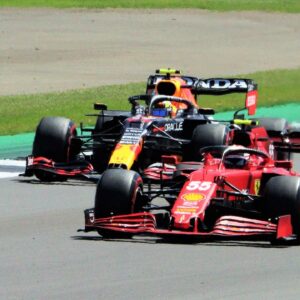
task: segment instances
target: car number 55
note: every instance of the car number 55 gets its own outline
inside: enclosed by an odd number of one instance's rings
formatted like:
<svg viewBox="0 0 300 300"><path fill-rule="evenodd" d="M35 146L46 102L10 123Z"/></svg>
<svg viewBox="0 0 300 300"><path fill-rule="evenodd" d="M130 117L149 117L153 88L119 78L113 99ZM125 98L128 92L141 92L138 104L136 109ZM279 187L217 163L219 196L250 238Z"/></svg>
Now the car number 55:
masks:
<svg viewBox="0 0 300 300"><path fill-rule="evenodd" d="M201 191L205 191L209 190L212 184L212 182L202 181L190 181L186 188L189 191L197 191L195 190Z"/></svg>

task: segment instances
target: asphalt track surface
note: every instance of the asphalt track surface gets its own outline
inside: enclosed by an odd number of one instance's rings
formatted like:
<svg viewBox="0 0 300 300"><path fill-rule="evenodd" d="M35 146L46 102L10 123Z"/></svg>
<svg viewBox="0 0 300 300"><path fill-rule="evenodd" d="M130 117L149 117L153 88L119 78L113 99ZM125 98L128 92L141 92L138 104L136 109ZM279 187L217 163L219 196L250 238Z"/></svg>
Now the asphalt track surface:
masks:
<svg viewBox="0 0 300 300"><path fill-rule="evenodd" d="M105 241L95 234L76 233L77 228L83 228L83 209L93 206L95 186L91 183L70 181L54 184L44 184L34 179L13 177L0 180L0 241L0 299L202 299L299 299L300 262L299 247L275 247L263 242L225 242L198 244L170 244L145 238L128 241ZM199 75L204 74L237 73L270 68L299 66L298 50L300 41L293 38L300 34L295 25L300 15L240 13L223 14L185 11L168 12L164 11L153 12L149 11L139 14L121 12L34 10L0 10L1 36L7 38L7 29L14 33L10 38L15 47L20 46L21 51L15 52L13 47L6 54L12 55L19 53L20 60L15 66L20 72L13 68L12 64L3 69L6 63L1 60L1 82L4 82L5 94L11 93L77 87L83 84L98 85L102 79L103 72L110 73L112 84L116 74L122 75L117 80L141 80L157 66L177 64L180 57L180 66L188 73ZM198 42L197 55L194 47L188 47L183 42L178 48L170 50L170 43L154 35L166 30L164 25L171 25L177 22L186 26L180 31L174 29L171 41L183 39L193 45ZM91 45L104 38L108 28L120 28L120 35L103 44L107 47L106 57L99 51L87 53L87 36ZM29 69L27 61L34 58L30 47L34 44L41 49L44 44L49 51L49 62L46 54ZM71 52L69 61L63 56L60 63L51 51L50 44L62 54ZM86 63L93 55L103 62L103 68ZM131 35L121 27L125 24L139 24ZM123 59L112 50L118 51L123 44L127 46ZM203 30L204 25L206 29L200 36L205 42L198 41L194 29ZM77 55L70 50L81 44L84 50ZM35 85L32 76L35 71L42 76ZM50 40L45 44L32 43L48 36ZM201 65L196 66L199 57L204 57ZM300 169L299 157L296 162L296 169ZM0 43L2 60L4 44ZM103 35L99 37L99 28L103 28ZM88 71L91 66L91 72L85 76L80 76ZM144 28L139 22L147 21ZM148 30L151 34L141 38ZM228 37L221 38L225 30ZM105 61L110 54L113 60ZM13 78L18 85L12 86ZM236 57L230 61L231 54ZM152 28L149 20L154 21ZM139 42L133 47L133 41ZM69 38L64 38L64 31ZM7 71L7 78L2 73ZM99 82L93 81L97 77Z"/></svg>
<svg viewBox="0 0 300 300"><path fill-rule="evenodd" d="M33 178L14 177L0 180L1 202L0 234L1 238L0 250L1 254L0 261L1 268L0 279L0 299L183 299L299 299L300 262L299 247L272 246L267 242L246 242L239 241L192 244L170 244L155 239L142 237L131 240L104 240L95 233L84 234L75 231L83 226L83 209L93 206L95 185L87 182L70 180L64 183L44 184ZM296 169L300 170L300 157L296 161Z"/></svg>
<svg viewBox="0 0 300 300"><path fill-rule="evenodd" d="M104 240L95 233L84 234L75 231L83 226L83 209L93 206L95 185L87 182L69 181L62 183L44 184L33 178L22 178L0 179L1 200L0 234L1 238L0 251L0 299L218 299L299 299L300 291L299 283L300 277L299 268L300 264L299 247L272 246L267 242L245 242L239 241L192 244L172 244L144 237L131 240ZM300 171L300 157L298 156L295 167Z"/></svg>

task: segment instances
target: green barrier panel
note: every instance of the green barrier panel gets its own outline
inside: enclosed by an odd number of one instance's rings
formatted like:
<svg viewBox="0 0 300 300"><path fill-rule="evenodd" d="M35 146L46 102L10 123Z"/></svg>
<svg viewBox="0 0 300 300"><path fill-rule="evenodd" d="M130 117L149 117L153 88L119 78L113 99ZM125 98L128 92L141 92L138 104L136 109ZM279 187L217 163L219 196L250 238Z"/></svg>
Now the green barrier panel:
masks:
<svg viewBox="0 0 300 300"><path fill-rule="evenodd" d="M32 149L32 145L34 137L34 133L25 133L27 134L22 134L10 136L0 136L0 158L13 158L24 157L30 154ZM300 104L295 103L293 104L272 107L268 108L258 108L255 117L278 117L287 119L290 122L300 122ZM219 113L213 117L217 120L231 120L233 117L233 111L229 112Z"/></svg>
<svg viewBox="0 0 300 300"><path fill-rule="evenodd" d="M254 117L273 117L284 118L288 120L290 122L300 122L300 104L296 103L292 103L294 104L276 106L270 107L266 107L258 108ZM215 119L224 120L228 120L232 119L234 112L230 111L231 112L227 112L219 113L215 115ZM245 112L247 115L246 111Z"/></svg>
<svg viewBox="0 0 300 300"><path fill-rule="evenodd" d="M0 136L0 158L15 158L22 157L26 156L31 153L33 140L34 138L34 133L25 133L27 134L22 134L7 136Z"/></svg>

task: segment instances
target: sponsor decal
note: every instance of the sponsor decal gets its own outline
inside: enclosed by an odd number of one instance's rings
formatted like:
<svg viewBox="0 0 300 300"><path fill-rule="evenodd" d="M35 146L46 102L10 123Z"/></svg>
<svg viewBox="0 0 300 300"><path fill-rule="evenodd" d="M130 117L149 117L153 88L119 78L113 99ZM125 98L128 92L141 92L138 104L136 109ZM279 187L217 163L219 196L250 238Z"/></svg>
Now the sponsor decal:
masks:
<svg viewBox="0 0 300 300"><path fill-rule="evenodd" d="M145 107L141 106L137 106L135 109L136 116L137 115L144 115L145 113Z"/></svg>
<svg viewBox="0 0 300 300"><path fill-rule="evenodd" d="M270 144L269 149L269 154L274 160L274 145L272 144Z"/></svg>
<svg viewBox="0 0 300 300"><path fill-rule="evenodd" d="M94 223L95 219L94 212L89 212L89 219L91 223Z"/></svg>
<svg viewBox="0 0 300 300"><path fill-rule="evenodd" d="M180 123L166 123L164 129L166 132L171 131L182 131L183 129L183 122L178 122Z"/></svg>
<svg viewBox="0 0 300 300"><path fill-rule="evenodd" d="M256 104L256 95L251 95L247 97L247 100L246 107L248 107Z"/></svg>
<svg viewBox="0 0 300 300"><path fill-rule="evenodd" d="M176 211L174 212L177 213L185 213L189 214L192 213L196 213L197 208L196 210L196 208L188 207L177 207Z"/></svg>
<svg viewBox="0 0 300 300"><path fill-rule="evenodd" d="M260 188L260 183L261 183L260 179L256 179L254 182L254 191L257 196Z"/></svg>
<svg viewBox="0 0 300 300"><path fill-rule="evenodd" d="M124 133L120 141L120 144L138 144L140 140L143 133L143 129L141 128L127 128Z"/></svg>
<svg viewBox="0 0 300 300"><path fill-rule="evenodd" d="M187 194L182 195L182 199L183 199L188 202L197 202L202 200L205 199L205 195L204 194L196 193L185 193Z"/></svg>
<svg viewBox="0 0 300 300"><path fill-rule="evenodd" d="M251 115L255 114L256 109L257 95L257 90L253 89L255 90L250 90L247 94L245 103L246 107L248 110L248 114Z"/></svg>
<svg viewBox="0 0 300 300"><path fill-rule="evenodd" d="M198 87L205 89L217 89L215 90L222 89L247 89L248 86L245 80L241 80L235 79L237 80L221 79L211 79L207 80L199 80L198 84L197 82Z"/></svg>
<svg viewBox="0 0 300 300"><path fill-rule="evenodd" d="M198 206L198 202L193 201L195 202L187 201L183 201L183 205L186 207L197 207Z"/></svg>
<svg viewBox="0 0 300 300"><path fill-rule="evenodd" d="M27 159L27 166L29 166L33 165L34 159L32 156L29 156Z"/></svg>

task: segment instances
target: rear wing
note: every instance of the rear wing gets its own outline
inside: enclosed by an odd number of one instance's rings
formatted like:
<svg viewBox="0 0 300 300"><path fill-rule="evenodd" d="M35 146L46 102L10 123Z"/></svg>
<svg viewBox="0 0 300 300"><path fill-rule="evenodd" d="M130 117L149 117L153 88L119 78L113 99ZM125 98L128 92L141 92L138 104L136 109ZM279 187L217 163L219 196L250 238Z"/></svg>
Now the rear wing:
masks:
<svg viewBox="0 0 300 300"><path fill-rule="evenodd" d="M212 78L208 79L200 79L196 81L192 90L194 94L199 95L221 95L233 93L246 93L245 103L245 107L248 111L248 115L254 115L256 111L257 100L258 96L257 89L257 85L254 81L250 79L228 78Z"/></svg>
<svg viewBox="0 0 300 300"><path fill-rule="evenodd" d="M181 85L181 88L187 88L192 89L194 85L198 80L198 78L191 76L182 75L180 70L168 68L166 69L161 68L163 69L158 69L155 71L155 75L151 75L148 77L146 91L147 94L151 93L159 81L164 80L170 80L168 79L179 77L183 79L186 83L187 84Z"/></svg>

